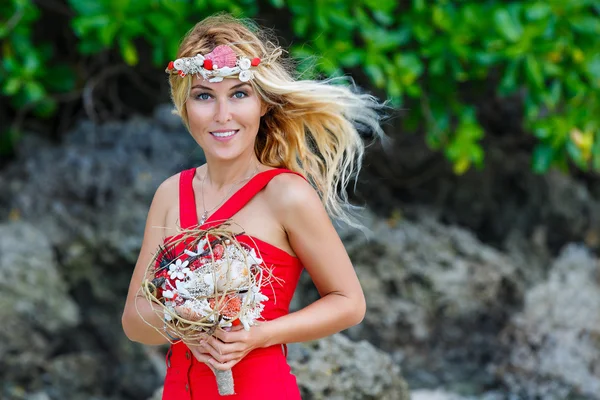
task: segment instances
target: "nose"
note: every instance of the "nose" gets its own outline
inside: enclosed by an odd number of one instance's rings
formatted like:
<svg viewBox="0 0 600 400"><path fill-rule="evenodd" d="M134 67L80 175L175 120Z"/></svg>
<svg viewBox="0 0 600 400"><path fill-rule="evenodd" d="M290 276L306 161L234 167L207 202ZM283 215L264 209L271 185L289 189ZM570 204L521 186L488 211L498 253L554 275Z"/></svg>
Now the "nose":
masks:
<svg viewBox="0 0 600 400"><path fill-rule="evenodd" d="M216 103L217 103L214 117L214 121L218 123L222 124L226 123L231 120L231 115L228 102L228 99L224 98L220 98Z"/></svg>

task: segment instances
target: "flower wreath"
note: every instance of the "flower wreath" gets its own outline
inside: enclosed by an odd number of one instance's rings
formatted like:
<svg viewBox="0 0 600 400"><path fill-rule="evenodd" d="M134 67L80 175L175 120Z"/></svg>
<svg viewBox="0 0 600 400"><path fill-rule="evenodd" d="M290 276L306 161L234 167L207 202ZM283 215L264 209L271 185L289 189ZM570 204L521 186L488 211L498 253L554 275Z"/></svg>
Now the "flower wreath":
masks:
<svg viewBox="0 0 600 400"><path fill-rule="evenodd" d="M246 82L252 79L254 75L251 69L258 66L261 62L261 59L257 57L250 59L246 57L238 57L232 49L226 45L219 45L211 52L205 55L198 54L192 57L179 58L174 61L169 62L166 72L170 74L178 74L179 76L184 77L189 74L199 74L206 80L212 83L220 82L225 78L239 78L240 81Z"/></svg>

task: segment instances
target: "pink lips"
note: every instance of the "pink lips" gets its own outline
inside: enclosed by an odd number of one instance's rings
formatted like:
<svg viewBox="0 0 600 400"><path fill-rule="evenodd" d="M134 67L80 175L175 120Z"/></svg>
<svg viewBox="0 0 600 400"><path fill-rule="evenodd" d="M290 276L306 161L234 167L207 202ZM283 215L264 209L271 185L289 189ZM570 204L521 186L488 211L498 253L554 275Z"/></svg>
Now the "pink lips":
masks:
<svg viewBox="0 0 600 400"><path fill-rule="evenodd" d="M239 130L237 129L222 129L220 130L210 131L212 137L217 140L223 142L228 141L233 138L237 134ZM221 137L214 135L217 134L229 132L233 132L231 131L235 132L235 133L229 136Z"/></svg>

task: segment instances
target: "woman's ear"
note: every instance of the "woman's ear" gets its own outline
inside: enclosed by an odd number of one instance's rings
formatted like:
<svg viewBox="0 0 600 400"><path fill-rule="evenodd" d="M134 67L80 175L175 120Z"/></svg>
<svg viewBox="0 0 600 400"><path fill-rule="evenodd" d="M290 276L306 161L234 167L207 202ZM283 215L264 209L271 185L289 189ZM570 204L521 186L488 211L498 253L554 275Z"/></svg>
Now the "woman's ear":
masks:
<svg viewBox="0 0 600 400"><path fill-rule="evenodd" d="M260 116L262 117L270 110L271 106L264 102L261 102L261 112Z"/></svg>

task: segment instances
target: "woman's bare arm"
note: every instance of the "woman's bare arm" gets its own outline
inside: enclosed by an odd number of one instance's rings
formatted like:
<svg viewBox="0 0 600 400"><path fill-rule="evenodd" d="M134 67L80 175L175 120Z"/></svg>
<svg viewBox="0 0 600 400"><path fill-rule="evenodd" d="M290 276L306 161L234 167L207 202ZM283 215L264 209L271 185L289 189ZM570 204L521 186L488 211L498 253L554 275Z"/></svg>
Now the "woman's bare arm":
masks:
<svg viewBox="0 0 600 400"><path fill-rule="evenodd" d="M165 236L164 231L166 213L169 205L173 203L173 195L177 193L178 174L161 183L155 194L148 213L142 245L132 276L122 318L123 331L130 340L149 345L157 345L169 342L163 335L147 324L144 320L150 323L159 330L163 330L164 324L161 316L162 310L157 314L153 308L154 306L140 294L139 289L144 278L147 267L156 251L163 242Z"/></svg>
<svg viewBox="0 0 600 400"><path fill-rule="evenodd" d="M287 233L290 244L314 282L321 298L305 308L264 324L264 333L267 337L267 345L315 340L343 330L360 323L364 317L366 308L365 298L359 281L343 244L331 222L315 190L303 179L294 175L286 174L278 177L277 187L272 188L278 193L275 211Z"/></svg>

